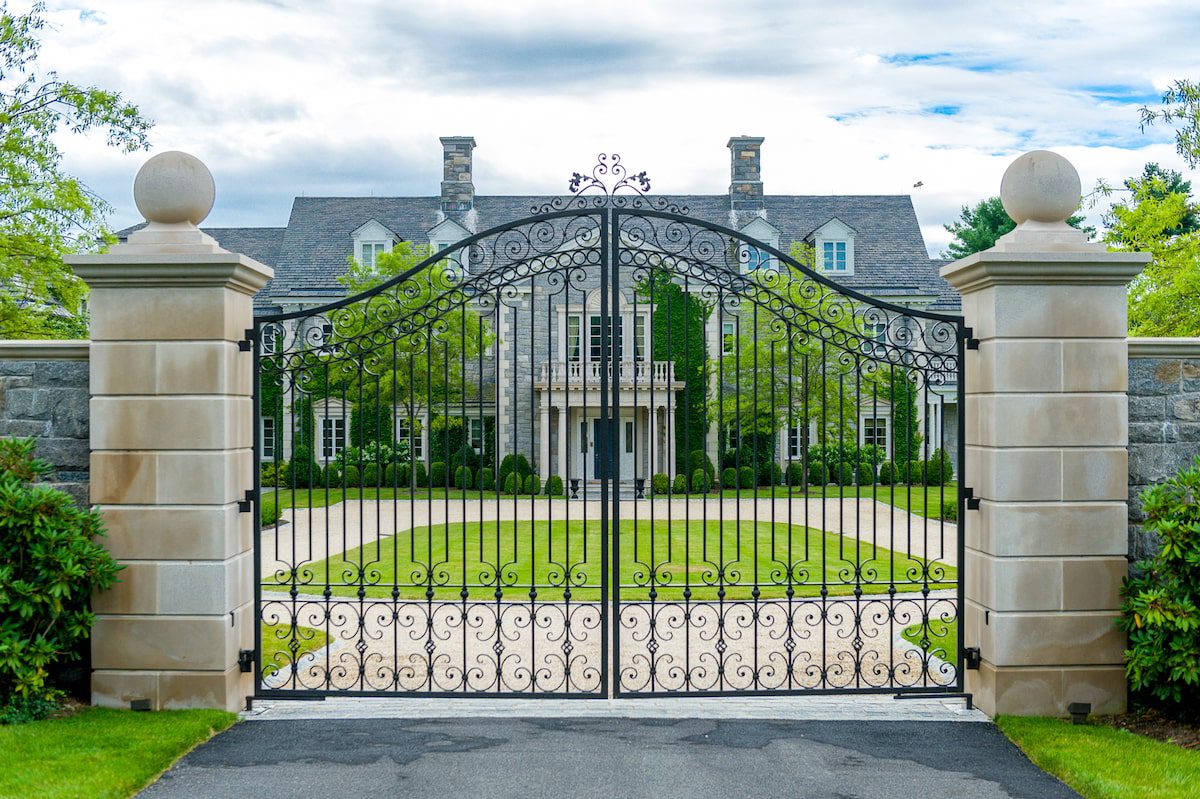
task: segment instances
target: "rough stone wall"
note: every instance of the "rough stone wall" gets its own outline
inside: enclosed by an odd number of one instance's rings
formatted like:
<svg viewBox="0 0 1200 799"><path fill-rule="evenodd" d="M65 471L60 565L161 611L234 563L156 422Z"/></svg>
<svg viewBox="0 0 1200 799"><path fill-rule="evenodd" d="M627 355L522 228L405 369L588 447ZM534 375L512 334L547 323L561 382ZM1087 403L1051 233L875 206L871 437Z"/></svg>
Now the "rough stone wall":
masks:
<svg viewBox="0 0 1200 799"><path fill-rule="evenodd" d="M1196 342L1192 352L1187 354L1139 356L1136 341L1132 339L1129 363L1129 482L1130 501L1129 556L1134 562L1151 554L1157 546L1156 536L1143 530L1141 524L1144 518L1139 495L1146 487L1169 477L1200 456L1200 342Z"/></svg>
<svg viewBox="0 0 1200 799"><path fill-rule="evenodd" d="M89 363L85 360L34 360L8 357L0 353L0 437L32 437L37 439L37 456L56 467L50 481L72 495L81 506L88 503L89 435Z"/></svg>

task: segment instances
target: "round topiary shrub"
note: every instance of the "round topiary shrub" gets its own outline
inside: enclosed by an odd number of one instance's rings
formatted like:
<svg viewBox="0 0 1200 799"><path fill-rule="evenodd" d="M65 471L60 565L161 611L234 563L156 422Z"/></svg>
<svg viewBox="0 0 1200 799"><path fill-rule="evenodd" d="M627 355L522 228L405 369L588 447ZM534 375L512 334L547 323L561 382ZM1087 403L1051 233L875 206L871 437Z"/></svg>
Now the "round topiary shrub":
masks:
<svg viewBox="0 0 1200 799"><path fill-rule="evenodd" d="M363 468L363 483L364 487L378 487L380 484L380 471L378 463L367 463Z"/></svg>
<svg viewBox="0 0 1200 799"><path fill-rule="evenodd" d="M752 466L743 466L738 469L738 484L741 489L750 489L754 488L755 478L755 473Z"/></svg>
<svg viewBox="0 0 1200 799"><path fill-rule="evenodd" d="M761 486L779 485L782 481L783 474L782 469L778 463L770 462L759 463L758 474L758 484Z"/></svg>
<svg viewBox="0 0 1200 799"><path fill-rule="evenodd" d="M531 474L525 477L523 484L524 493L528 495L538 495L541 491L541 484L540 477L535 474Z"/></svg>
<svg viewBox="0 0 1200 799"><path fill-rule="evenodd" d="M278 503L273 499L262 499L260 502L260 523L263 528L275 525L278 522L280 514Z"/></svg>
<svg viewBox="0 0 1200 799"><path fill-rule="evenodd" d="M829 470L825 463L820 461L810 461L808 469L808 484L815 486L821 486L826 485L829 481Z"/></svg>
<svg viewBox="0 0 1200 799"><path fill-rule="evenodd" d="M871 463L865 462L860 462L855 469L856 473L855 476L857 484L861 486L869 486L875 484L875 472L874 467Z"/></svg>
<svg viewBox="0 0 1200 799"><path fill-rule="evenodd" d="M515 473L509 473L505 478L503 486L503 492L507 494L515 494L519 493L521 485L517 476Z"/></svg>
<svg viewBox="0 0 1200 799"><path fill-rule="evenodd" d="M357 466L353 464L349 464L344 467L341 474L344 486L357 488L361 486L361 474ZM333 472L332 466L329 471Z"/></svg>
<svg viewBox="0 0 1200 799"><path fill-rule="evenodd" d="M651 487L652 495L657 496L667 496L669 489L669 479L667 475L663 473L654 473L651 479Z"/></svg>
<svg viewBox="0 0 1200 799"><path fill-rule="evenodd" d="M486 467L481 469L478 475L478 486L481 490L490 491L495 489L495 481L493 469Z"/></svg>
<svg viewBox="0 0 1200 799"><path fill-rule="evenodd" d="M688 472L693 474L698 469L702 469L708 478L710 486L715 475L715 468L712 461L703 449L697 449L689 453L687 467L688 465Z"/></svg>
<svg viewBox="0 0 1200 799"><path fill-rule="evenodd" d="M97 540L104 537L103 521L97 512L78 508L69 495L37 481L52 472L52 467L34 457L34 439L0 439L0 654L0 714L13 717L18 705L25 714L42 718L54 709L59 692L47 682L52 670L61 663L79 659L80 644L89 636L94 617L90 609L93 593L111 588L121 567Z"/></svg>
<svg viewBox="0 0 1200 799"><path fill-rule="evenodd" d="M791 487L800 487L804 485L805 481L805 477L803 463L799 461L791 461L788 465L785 471L786 484Z"/></svg>
<svg viewBox="0 0 1200 799"><path fill-rule="evenodd" d="M562 478L558 475L551 475L546 482L546 494L549 496L562 496L564 492L564 488Z"/></svg>
<svg viewBox="0 0 1200 799"><path fill-rule="evenodd" d="M293 458L288 467L289 485L295 488L314 487L321 487L321 468L311 456L310 450L302 445L295 448Z"/></svg>
<svg viewBox="0 0 1200 799"><path fill-rule="evenodd" d="M680 474L675 477L672 484L672 494L682 495L687 493L687 482L684 475Z"/></svg>
<svg viewBox="0 0 1200 799"><path fill-rule="evenodd" d="M397 468L395 463L388 463L384 470L384 474L383 485L386 487L395 487L399 485L397 482L398 473Z"/></svg>
<svg viewBox="0 0 1200 799"><path fill-rule="evenodd" d="M474 473L479 467L480 463L478 455L470 445L465 443L452 453L449 460L451 468L456 472L459 467L466 466Z"/></svg>
<svg viewBox="0 0 1200 799"><path fill-rule="evenodd" d="M737 489L738 485L738 477L737 468L729 467L722 471L721 480L721 486L723 490L728 490L732 491Z"/></svg>
<svg viewBox="0 0 1200 799"><path fill-rule="evenodd" d="M915 460L908 463L904 475L904 481L911 485L922 485L924 482L924 461Z"/></svg>
<svg viewBox="0 0 1200 799"><path fill-rule="evenodd" d="M843 461L838 464L836 469L837 483L842 486L850 486L854 484L855 470L852 464L848 462Z"/></svg>
<svg viewBox="0 0 1200 799"><path fill-rule="evenodd" d="M472 473L470 468L466 465L462 465L455 470L454 477L454 484L456 488L464 490L472 488Z"/></svg>
<svg viewBox="0 0 1200 799"><path fill-rule="evenodd" d="M923 477L926 485L935 486L946 485L953 477L953 468L949 457L945 450L938 448L934 453L932 457L923 463Z"/></svg>
<svg viewBox="0 0 1200 799"><path fill-rule="evenodd" d="M692 476L691 490L695 493L707 493L710 489L710 483L709 476L703 467L700 467L695 470Z"/></svg>
<svg viewBox="0 0 1200 799"><path fill-rule="evenodd" d="M415 485L418 487L424 488L429 486L428 476L423 462L417 461L413 466L415 478L414 476Z"/></svg>
<svg viewBox="0 0 1200 799"><path fill-rule="evenodd" d="M878 477L878 482L882 485L894 485L897 481L897 472L896 465L891 461L885 461L880 467Z"/></svg>
<svg viewBox="0 0 1200 799"><path fill-rule="evenodd" d="M948 500L943 503L941 514L941 519L956 522L958 518L958 504L957 500Z"/></svg>
<svg viewBox="0 0 1200 799"><path fill-rule="evenodd" d="M441 461L436 461L431 463L430 472L430 483L432 487L439 488L444 488L449 486L448 480L449 478L445 463Z"/></svg>

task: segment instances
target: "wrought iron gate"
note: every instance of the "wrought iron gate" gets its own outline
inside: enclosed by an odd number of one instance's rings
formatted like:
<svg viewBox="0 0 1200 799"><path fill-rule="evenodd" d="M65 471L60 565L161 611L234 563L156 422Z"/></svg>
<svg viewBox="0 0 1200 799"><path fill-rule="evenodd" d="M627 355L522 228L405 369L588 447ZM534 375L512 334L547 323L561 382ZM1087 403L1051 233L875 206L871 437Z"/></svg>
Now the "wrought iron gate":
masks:
<svg viewBox="0 0 1200 799"><path fill-rule="evenodd" d="M962 320L873 300L828 280L803 246L786 253L646 193L650 183L604 155L592 175L572 178L573 197L552 200L529 217L472 236L362 293L328 306L255 320L257 447L261 463L255 545L259 695L291 696L328 693L574 697L840 692L942 692L962 690L962 539L954 522L964 511L964 491L951 477L962 463Z"/></svg>

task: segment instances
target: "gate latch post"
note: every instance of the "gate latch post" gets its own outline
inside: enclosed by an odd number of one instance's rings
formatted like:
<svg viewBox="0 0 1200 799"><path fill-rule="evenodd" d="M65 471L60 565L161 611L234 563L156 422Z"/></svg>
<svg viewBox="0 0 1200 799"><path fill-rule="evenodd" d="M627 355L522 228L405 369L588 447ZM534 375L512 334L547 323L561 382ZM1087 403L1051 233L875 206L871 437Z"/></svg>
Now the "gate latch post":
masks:
<svg viewBox="0 0 1200 799"><path fill-rule="evenodd" d="M244 338L238 342L239 351L246 352L252 352L255 333L255 329L251 328L244 331Z"/></svg>
<svg viewBox="0 0 1200 799"><path fill-rule="evenodd" d="M250 513L253 509L253 504L255 497L255 493L254 489L247 489L244 494L244 498L238 502L238 507L239 513Z"/></svg>
<svg viewBox="0 0 1200 799"><path fill-rule="evenodd" d="M979 339L974 337L974 332L972 327L963 327L963 336L966 343L966 349L971 350L978 350L980 346L980 342Z"/></svg>
<svg viewBox="0 0 1200 799"><path fill-rule="evenodd" d="M963 490L966 503L966 508L969 510L980 510L980 500L974 496L973 488L965 487Z"/></svg>
<svg viewBox="0 0 1200 799"><path fill-rule="evenodd" d="M966 647L963 652L965 668L968 670L979 670L981 665L981 651L979 647Z"/></svg>
<svg viewBox="0 0 1200 799"><path fill-rule="evenodd" d="M245 673L252 673L256 654L255 649L241 649L238 655L238 664L240 672Z"/></svg>

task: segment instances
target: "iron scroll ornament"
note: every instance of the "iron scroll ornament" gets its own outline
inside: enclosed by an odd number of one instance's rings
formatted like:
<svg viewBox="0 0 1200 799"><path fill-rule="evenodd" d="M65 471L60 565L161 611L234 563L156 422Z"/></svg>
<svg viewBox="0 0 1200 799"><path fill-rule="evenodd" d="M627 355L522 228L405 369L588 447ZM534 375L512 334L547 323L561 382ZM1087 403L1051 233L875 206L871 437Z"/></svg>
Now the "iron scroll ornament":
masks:
<svg viewBox="0 0 1200 799"><path fill-rule="evenodd" d="M545 213L572 208L609 208L652 209L671 213L688 214L688 207L664 197L648 197L651 187L650 179L646 170L630 174L617 153L599 153L595 164L589 174L573 172L567 186L572 197L555 197L544 203L530 207L532 213Z"/></svg>

